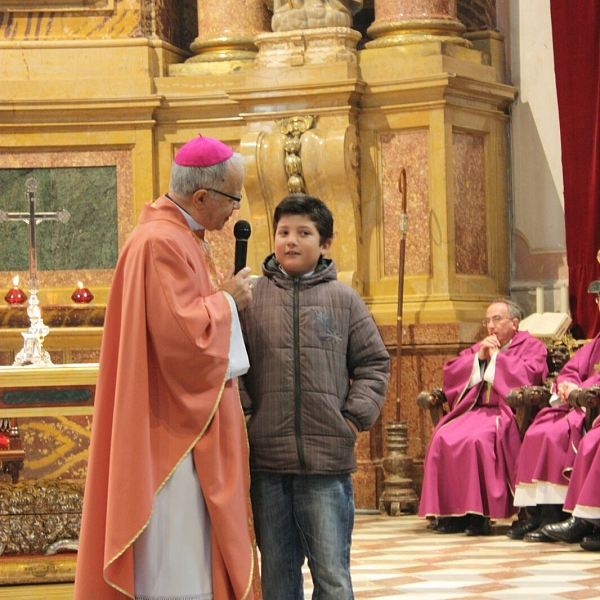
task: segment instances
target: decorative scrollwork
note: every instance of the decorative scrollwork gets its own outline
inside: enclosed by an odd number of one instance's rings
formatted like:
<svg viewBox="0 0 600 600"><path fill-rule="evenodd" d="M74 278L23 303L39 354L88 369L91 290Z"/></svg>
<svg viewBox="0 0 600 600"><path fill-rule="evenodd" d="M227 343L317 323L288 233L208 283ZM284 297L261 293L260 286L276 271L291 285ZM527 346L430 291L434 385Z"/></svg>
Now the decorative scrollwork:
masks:
<svg viewBox="0 0 600 600"><path fill-rule="evenodd" d="M74 549L79 536L83 499L84 481L68 480L46 480L0 485L0 549L2 554L10 555L43 554L55 553L61 549Z"/></svg>
<svg viewBox="0 0 600 600"><path fill-rule="evenodd" d="M295 116L284 119L278 122L281 133L287 136L284 145L285 156L284 160L284 164L288 178L287 186L290 193L305 192L305 184L302 172L301 147L302 143L301 138L303 134L314 126L318 120L318 116L312 115L303 115L301 116Z"/></svg>

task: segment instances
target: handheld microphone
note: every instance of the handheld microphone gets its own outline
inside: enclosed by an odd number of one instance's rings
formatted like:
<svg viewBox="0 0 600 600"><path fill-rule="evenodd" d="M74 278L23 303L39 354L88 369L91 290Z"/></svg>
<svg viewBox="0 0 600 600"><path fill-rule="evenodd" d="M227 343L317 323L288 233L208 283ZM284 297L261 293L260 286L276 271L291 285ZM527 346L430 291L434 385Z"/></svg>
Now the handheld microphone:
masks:
<svg viewBox="0 0 600 600"><path fill-rule="evenodd" d="M235 249L235 266L234 273L237 273L246 266L248 239L251 234L251 226L246 220L240 220L235 223L233 232L236 240Z"/></svg>

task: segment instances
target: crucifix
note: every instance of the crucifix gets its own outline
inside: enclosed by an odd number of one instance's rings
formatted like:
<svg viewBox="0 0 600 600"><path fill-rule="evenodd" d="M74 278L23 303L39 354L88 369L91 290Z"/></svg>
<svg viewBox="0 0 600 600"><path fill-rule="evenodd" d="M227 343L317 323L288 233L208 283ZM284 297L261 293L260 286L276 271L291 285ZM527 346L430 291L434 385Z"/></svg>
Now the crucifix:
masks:
<svg viewBox="0 0 600 600"><path fill-rule="evenodd" d="M44 324L41 316L37 294L38 289L37 268L36 225L42 221L55 220L65 224L70 218L70 213L65 210L54 212L36 212L36 191L38 183L34 177L26 180L26 191L25 196L29 205L29 211L20 213L8 213L0 210L0 223L7 221L23 221L29 224L29 279L28 286L30 292L27 311L31 324L27 332L23 332L24 346L16 356L13 365L18 366L25 365L42 366L52 364L50 356L43 346L44 337L48 334L49 328Z"/></svg>

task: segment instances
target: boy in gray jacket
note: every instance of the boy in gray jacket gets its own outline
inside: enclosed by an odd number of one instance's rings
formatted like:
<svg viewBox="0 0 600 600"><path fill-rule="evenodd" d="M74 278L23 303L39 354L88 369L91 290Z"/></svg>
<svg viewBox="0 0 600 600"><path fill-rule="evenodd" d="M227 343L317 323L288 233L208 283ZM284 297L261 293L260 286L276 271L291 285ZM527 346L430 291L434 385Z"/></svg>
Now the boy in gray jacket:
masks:
<svg viewBox="0 0 600 600"><path fill-rule="evenodd" d="M305 194L291 194L276 207L273 219L275 252L263 261L263 276L257 280L251 304L239 314L251 365L240 386L250 441L251 493L257 539L261 553L263 600L300 600L304 599L302 567L306 556L314 584L314 598L321 600L347 600L354 599L350 574L350 549L354 518L354 501L351 474L357 467L354 448L358 432L368 430L378 418L389 381L389 357L374 321L357 291L338 281L333 261L325 258L333 239L333 216L323 201Z"/></svg>

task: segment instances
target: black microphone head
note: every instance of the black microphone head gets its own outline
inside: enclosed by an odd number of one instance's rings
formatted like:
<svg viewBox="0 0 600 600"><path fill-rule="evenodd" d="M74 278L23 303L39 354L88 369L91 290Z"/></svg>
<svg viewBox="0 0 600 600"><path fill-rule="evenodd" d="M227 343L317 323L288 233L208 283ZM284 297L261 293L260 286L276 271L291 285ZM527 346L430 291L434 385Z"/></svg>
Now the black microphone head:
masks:
<svg viewBox="0 0 600 600"><path fill-rule="evenodd" d="M244 220L238 220L235 224L233 229L234 237L238 240L248 240L251 234L251 227L248 221Z"/></svg>

